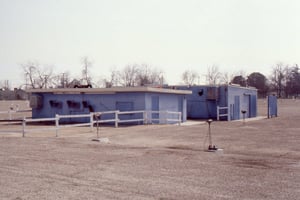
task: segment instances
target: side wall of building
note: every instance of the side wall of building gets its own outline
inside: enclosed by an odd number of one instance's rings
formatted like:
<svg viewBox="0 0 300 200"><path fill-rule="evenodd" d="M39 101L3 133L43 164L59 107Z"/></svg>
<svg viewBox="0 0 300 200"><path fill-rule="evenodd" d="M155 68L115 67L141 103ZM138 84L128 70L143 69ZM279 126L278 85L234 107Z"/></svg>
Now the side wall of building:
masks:
<svg viewBox="0 0 300 200"><path fill-rule="evenodd" d="M186 122L186 102L185 95L157 93L147 93L134 92L130 93L100 94L64 94L42 93L38 93L32 94L33 101L31 101L32 111L32 118L49 118L53 117L57 114L62 115L66 115L87 114L91 112L98 112L113 111L117 110L122 111L140 111L144 110L163 111L183 112L182 120ZM118 117L122 120L142 118L144 114L141 113L137 114L123 114ZM71 118L69 119L63 119L62 122L89 122L88 118L84 119L80 118ZM101 116L101 119L112 119L114 114L106 114ZM158 118L158 122L162 122L163 115L154 114L154 115L149 117Z"/></svg>
<svg viewBox="0 0 300 200"><path fill-rule="evenodd" d="M157 111L162 111L181 112L182 114L182 118L181 116L182 121L186 121L187 119L187 102L186 97L185 95L169 94L148 93L146 95L146 101L145 106L146 104L146 110ZM159 114L152 114L152 115L148 117L155 118L160 118L160 120L162 120L166 117L163 116L159 116ZM172 118L176 118L175 114L174 116L173 114Z"/></svg>
<svg viewBox="0 0 300 200"><path fill-rule="evenodd" d="M39 105L32 109L32 114L33 118L40 118L53 117L57 114L66 115L87 114L91 112L99 112L120 110L121 111L125 111L144 110L145 106L145 93L137 93L101 94L63 94L43 93L33 94L33 95L38 96ZM67 122L71 121L74 122L81 121L88 121L89 119L84 120L80 118L78 119L75 118L71 119L61 120ZM102 119L106 119L111 118L113 114L108 114L101 116ZM129 115L123 115L119 117L123 118L132 118L135 116L127 114Z"/></svg>
<svg viewBox="0 0 300 200"><path fill-rule="evenodd" d="M192 94L187 96L187 117L193 119L210 119L208 118L217 119L217 107L228 107L228 110L220 110L220 114L226 114L228 111L230 120L242 119L241 111L244 110L246 111L246 118L252 117L256 117L257 113L257 109L256 105L257 99L257 90L253 88L247 88L229 85L223 85L221 86L177 86L178 89L187 90L191 90ZM221 118L221 120L227 120L227 116Z"/></svg>
<svg viewBox="0 0 300 200"><path fill-rule="evenodd" d="M228 103L230 118L232 120L242 119L243 115L242 111L246 111L245 116L247 118L256 117L257 115L257 90L252 88L244 88L232 86L228 86Z"/></svg>

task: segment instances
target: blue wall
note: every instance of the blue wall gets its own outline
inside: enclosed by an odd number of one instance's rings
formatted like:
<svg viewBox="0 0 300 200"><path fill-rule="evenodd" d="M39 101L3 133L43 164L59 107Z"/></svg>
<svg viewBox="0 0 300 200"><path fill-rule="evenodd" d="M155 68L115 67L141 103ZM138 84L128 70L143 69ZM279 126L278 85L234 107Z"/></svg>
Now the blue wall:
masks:
<svg viewBox="0 0 300 200"><path fill-rule="evenodd" d="M186 122L187 116L186 104L187 106L185 95L167 94L163 94L147 93L146 95L145 106L146 104L145 110L160 111L166 111L181 112L182 114L182 120ZM159 118L159 114L154 114L150 117L155 118ZM163 118L163 117L164 116L160 117Z"/></svg>
<svg viewBox="0 0 300 200"><path fill-rule="evenodd" d="M153 110L166 111L183 112L182 120L186 122L186 102L185 95L173 94L139 92L107 94L57 94L44 92L42 93L33 93L32 96L38 96L40 100L41 104L38 108L32 108L32 118L44 118L53 117L57 114L63 115L82 114L87 114L91 112L97 112L112 111L116 110L125 111ZM142 114L127 114L118 116L121 119L133 119L142 118ZM88 122L89 118L73 118L71 119L61 119L62 122ZM101 116L101 119L111 119L115 116L112 114L108 114ZM159 117L158 115L152 117Z"/></svg>
<svg viewBox="0 0 300 200"><path fill-rule="evenodd" d="M224 107L228 107L229 116L231 120L241 119L243 117L241 113L242 110L246 110L246 118L252 117L256 117L257 113L257 104L256 106L257 98L257 90L253 88L249 88L230 85L223 85L219 86L178 86L175 88L183 90L191 90L192 94L187 96L187 117L193 119L206 119L210 118L217 119L217 106ZM228 111L223 110L219 113L224 114ZM222 117L221 120L227 120L227 117Z"/></svg>
<svg viewBox="0 0 300 200"><path fill-rule="evenodd" d="M247 118L256 117L257 115L257 90L252 88L247 88L235 86L228 86L228 103L230 115L230 119L233 120L242 119L243 117L242 110L246 111L245 117Z"/></svg>
<svg viewBox="0 0 300 200"><path fill-rule="evenodd" d="M216 118L217 116L217 112L216 108L218 103L218 97L216 97L216 99L212 98L208 99L208 97L209 91L213 90L214 91L218 91L218 87L197 86L179 86L178 89L187 90L191 90L192 94L191 95L187 95L187 117L193 119L199 119Z"/></svg>
<svg viewBox="0 0 300 200"><path fill-rule="evenodd" d="M268 95L268 109L267 114L268 112L268 118L277 117L278 113L277 104L277 97L274 95Z"/></svg>

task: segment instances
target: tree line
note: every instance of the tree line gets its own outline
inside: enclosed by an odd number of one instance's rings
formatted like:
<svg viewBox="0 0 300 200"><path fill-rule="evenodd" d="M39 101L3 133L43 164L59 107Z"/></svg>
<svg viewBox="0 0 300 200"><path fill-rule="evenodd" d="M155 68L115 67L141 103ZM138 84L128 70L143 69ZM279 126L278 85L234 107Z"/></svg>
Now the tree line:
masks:
<svg viewBox="0 0 300 200"><path fill-rule="evenodd" d="M227 73L221 73L216 65L211 66L207 68L207 74L203 75L206 81L205 83L210 85L229 84L237 84L244 87L253 87L257 88L258 92L258 96L262 98L271 93L275 94L280 98L286 98L299 97L300 93L300 70L298 64L290 65L286 65L282 63L278 63L271 67L271 73L268 78L260 72L253 72L246 76L242 71L237 75L230 75ZM182 75L182 79L184 84L193 85L197 83L200 78L199 74L195 71L189 70L185 70Z"/></svg>
<svg viewBox="0 0 300 200"><path fill-rule="evenodd" d="M21 65L23 71L24 77L24 82L23 87L28 89L59 88L71 88L77 85L91 85L95 87L106 87L106 88L119 86L128 87L140 86L155 85L153 84L160 85L166 84L165 83L164 75L162 71L154 68L147 64L128 64L121 70L112 69L109 77L103 78L99 80L94 81L91 71L92 63L87 57L83 57L81 65L82 63L81 78L76 78L72 77L68 71L62 72L64 73L55 74L52 67L39 65L37 62L29 62L25 64Z"/></svg>
<svg viewBox="0 0 300 200"><path fill-rule="evenodd" d="M129 64L120 70L112 69L109 76L96 81L92 77L91 73L92 63L88 57L84 57L81 61L82 66L81 77L77 79L71 76L69 72L65 72L57 74L53 72L53 67L49 66L42 66L35 62L30 62L21 65L24 76L24 84L22 84L22 88L30 89L41 88L70 88L80 84L89 84L94 86L92 87L106 87L106 88L119 86L124 87L144 86L153 85L162 85L167 84L164 76L164 72L147 64ZM207 84L205 85L237 84L246 87L253 87L257 88L259 97L265 97L268 93L273 93L282 98L298 97L300 93L300 73L298 65L286 65L282 63L278 63L271 67L271 73L269 77L267 77L259 72L253 72L247 75L243 72L236 73L235 75L227 73L221 73L218 66L214 65L207 67L207 73L200 75L197 71L187 69L182 72L180 84L188 85ZM1 88L8 87L8 82L5 81Z"/></svg>

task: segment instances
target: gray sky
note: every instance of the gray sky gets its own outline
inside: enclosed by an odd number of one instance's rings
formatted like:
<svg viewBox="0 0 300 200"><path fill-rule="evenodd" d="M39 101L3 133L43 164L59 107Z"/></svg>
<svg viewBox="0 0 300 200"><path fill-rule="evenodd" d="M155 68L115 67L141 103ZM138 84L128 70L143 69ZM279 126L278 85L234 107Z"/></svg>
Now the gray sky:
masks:
<svg viewBox="0 0 300 200"><path fill-rule="evenodd" d="M168 83L175 84L180 82L183 71L187 69L195 70L203 76L207 71L207 66L218 65L221 72L236 73L242 70L247 73L258 72L268 75L272 66L279 62L289 64L300 63L300 0L295 0L0 0L0 80L9 80L13 86L22 83L22 70L20 65L31 61L36 61L43 65L55 66L53 70L57 73L68 71L74 76L80 75L81 69L81 57L88 56L93 62L92 71L95 79L109 75L112 68L122 69L126 64L135 63L146 63L164 71Z"/></svg>

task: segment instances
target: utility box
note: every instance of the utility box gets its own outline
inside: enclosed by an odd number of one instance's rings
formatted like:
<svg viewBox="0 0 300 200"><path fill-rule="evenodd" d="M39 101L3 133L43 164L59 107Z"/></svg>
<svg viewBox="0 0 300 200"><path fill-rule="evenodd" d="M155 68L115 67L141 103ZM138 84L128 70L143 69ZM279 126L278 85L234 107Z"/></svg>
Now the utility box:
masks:
<svg viewBox="0 0 300 200"><path fill-rule="evenodd" d="M218 96L219 96L218 92L218 88L216 87L207 87L207 94L206 99L209 100L218 100Z"/></svg>
<svg viewBox="0 0 300 200"><path fill-rule="evenodd" d="M30 107L34 109L37 109L42 107L43 103L42 97L38 95L34 95L30 97Z"/></svg>

